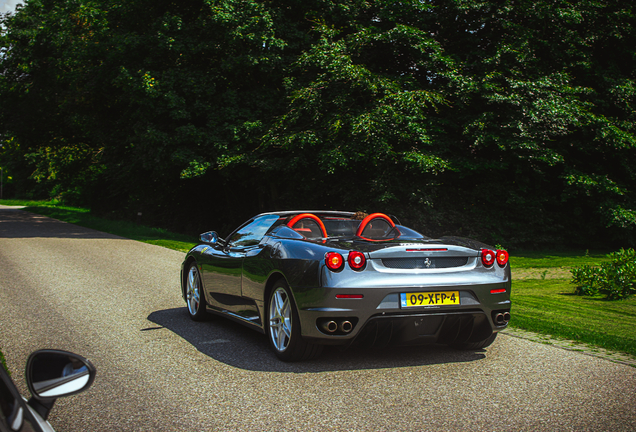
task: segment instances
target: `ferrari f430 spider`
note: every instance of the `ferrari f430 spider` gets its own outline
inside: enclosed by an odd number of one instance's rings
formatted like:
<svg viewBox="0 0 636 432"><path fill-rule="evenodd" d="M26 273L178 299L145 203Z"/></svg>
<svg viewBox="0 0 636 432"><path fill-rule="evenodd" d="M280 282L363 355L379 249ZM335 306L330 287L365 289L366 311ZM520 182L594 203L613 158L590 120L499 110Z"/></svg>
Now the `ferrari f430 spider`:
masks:
<svg viewBox="0 0 636 432"><path fill-rule="evenodd" d="M412 345L443 343L462 349L481 349L491 344L499 331L506 327L510 319L511 275L507 252L476 241L457 237L429 238L400 224L396 218L380 213L367 215L351 212L319 211L288 211L260 214L241 225L224 240L213 231L201 235L201 243L189 251L182 265L181 274L182 293L190 316L194 321L204 319L209 312L228 317L264 333L277 357L284 361L306 360L317 356L325 345L363 346Z"/></svg>

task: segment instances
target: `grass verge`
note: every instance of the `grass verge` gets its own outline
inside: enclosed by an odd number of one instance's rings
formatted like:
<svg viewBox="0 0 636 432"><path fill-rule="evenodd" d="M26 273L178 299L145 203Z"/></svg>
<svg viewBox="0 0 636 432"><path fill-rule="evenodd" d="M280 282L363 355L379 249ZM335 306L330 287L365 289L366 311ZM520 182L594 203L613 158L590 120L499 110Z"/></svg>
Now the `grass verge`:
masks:
<svg viewBox="0 0 636 432"><path fill-rule="evenodd" d="M567 268L578 267L583 265L598 266L604 262L609 261L607 254L612 251L600 252L602 251L570 251L548 252L535 252L516 254L511 253L510 260L513 269L536 269Z"/></svg>
<svg viewBox="0 0 636 432"><path fill-rule="evenodd" d="M513 316L510 326L539 333L572 340L636 356L636 298L633 296L625 300L609 301L600 296L596 297L586 297L573 294L573 288L568 279L554 279L550 280L534 279L528 279L514 282L511 295Z"/></svg>

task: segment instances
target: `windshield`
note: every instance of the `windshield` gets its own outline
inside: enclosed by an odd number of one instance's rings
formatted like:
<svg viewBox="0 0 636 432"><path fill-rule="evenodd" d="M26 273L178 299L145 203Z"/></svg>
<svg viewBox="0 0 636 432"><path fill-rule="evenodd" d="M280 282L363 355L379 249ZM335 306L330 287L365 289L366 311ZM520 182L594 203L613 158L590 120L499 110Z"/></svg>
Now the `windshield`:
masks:
<svg viewBox="0 0 636 432"><path fill-rule="evenodd" d="M251 246L259 244L265 234L272 226L276 222L281 218L277 215L264 215L266 216L259 217L242 227L233 233L228 240L233 247L240 247Z"/></svg>

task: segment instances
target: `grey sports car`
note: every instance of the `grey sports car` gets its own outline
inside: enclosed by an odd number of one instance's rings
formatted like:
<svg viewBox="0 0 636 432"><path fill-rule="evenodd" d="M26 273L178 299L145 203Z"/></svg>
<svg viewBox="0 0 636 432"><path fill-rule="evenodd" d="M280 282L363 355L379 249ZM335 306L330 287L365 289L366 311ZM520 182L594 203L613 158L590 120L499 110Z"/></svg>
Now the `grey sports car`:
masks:
<svg viewBox="0 0 636 432"><path fill-rule="evenodd" d="M204 319L208 312L228 317L266 334L275 354L283 361L305 360L316 357L325 345L357 345L376 346L442 343L463 349L480 349L491 344L510 319L510 300L511 278L507 252L469 239L450 237L432 239L399 224L397 219L381 213L370 214L328 211L286 211L260 214L247 221L223 240L214 231L201 234L201 243L188 252L181 268L181 289L190 317L196 321Z"/></svg>

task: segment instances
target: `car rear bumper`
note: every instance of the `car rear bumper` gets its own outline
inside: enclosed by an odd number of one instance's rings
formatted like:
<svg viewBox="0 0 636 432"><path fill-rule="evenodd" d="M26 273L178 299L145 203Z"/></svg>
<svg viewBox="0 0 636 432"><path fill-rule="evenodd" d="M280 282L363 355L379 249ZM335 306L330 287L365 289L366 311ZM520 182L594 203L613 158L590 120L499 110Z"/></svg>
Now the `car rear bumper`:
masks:
<svg viewBox="0 0 636 432"><path fill-rule="evenodd" d="M493 330L488 322L486 314L482 312L455 312L457 313L428 314L401 316L376 316L371 318L361 330L358 336L353 340L352 344L364 346L410 345L419 345L435 343L445 343L445 344L478 342L487 338L492 334Z"/></svg>
<svg viewBox="0 0 636 432"><path fill-rule="evenodd" d="M400 303L400 292L413 292L414 288L392 289L365 289L363 299L339 300L335 295L342 292L355 293L355 290L332 289L328 288L324 289L320 307L313 307L304 303L300 295L299 313L303 337L320 344L335 345L365 345L369 346L398 345L418 345L436 343L454 344L478 342L488 338L492 333L505 329L508 322L497 322L497 317L506 312L509 320L510 305L510 283L453 287L431 287L414 289L421 292L446 291L459 291L461 305L429 307L402 307ZM343 324L349 325L351 330L344 329Z"/></svg>
<svg viewBox="0 0 636 432"><path fill-rule="evenodd" d="M446 344L458 344L479 342L488 338L495 331L501 330L492 328L485 313L480 311L462 312L400 315L380 315L372 317L363 325L354 337L344 339L337 336L330 338L321 337L317 338L307 338L316 343L334 345L346 345L366 347L382 347L390 345L422 345L439 343Z"/></svg>

